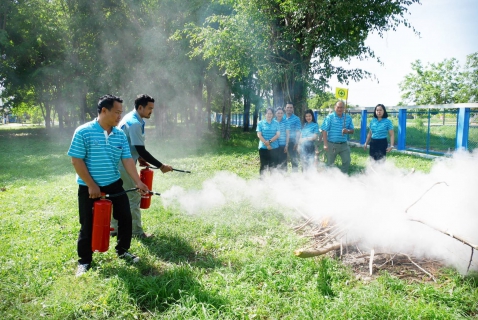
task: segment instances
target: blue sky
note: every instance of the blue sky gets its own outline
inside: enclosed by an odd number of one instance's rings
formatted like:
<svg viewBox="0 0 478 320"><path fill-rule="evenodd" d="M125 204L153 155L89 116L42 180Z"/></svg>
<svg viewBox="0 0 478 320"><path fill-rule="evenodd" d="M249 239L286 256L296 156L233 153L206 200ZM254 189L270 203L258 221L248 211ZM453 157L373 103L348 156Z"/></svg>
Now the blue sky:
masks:
<svg viewBox="0 0 478 320"><path fill-rule="evenodd" d="M463 67L467 55L478 51L478 0L422 0L420 4L414 4L409 7L409 14L405 16L420 34L420 37L414 34L411 29L402 26L395 31L387 32L382 38L374 34L369 37L366 42L381 60L385 64L381 65L373 60L363 61L354 60L349 64L340 62L340 65L351 67L358 67L375 74L379 82L369 79L358 82L350 82L349 85L338 83L335 78L329 83L334 94L336 87L349 88L348 102L354 105L371 106L382 103L386 106L396 106L400 100L400 91L398 85L411 70L411 63L418 59L425 65L429 63L435 63L452 58L457 58Z"/></svg>

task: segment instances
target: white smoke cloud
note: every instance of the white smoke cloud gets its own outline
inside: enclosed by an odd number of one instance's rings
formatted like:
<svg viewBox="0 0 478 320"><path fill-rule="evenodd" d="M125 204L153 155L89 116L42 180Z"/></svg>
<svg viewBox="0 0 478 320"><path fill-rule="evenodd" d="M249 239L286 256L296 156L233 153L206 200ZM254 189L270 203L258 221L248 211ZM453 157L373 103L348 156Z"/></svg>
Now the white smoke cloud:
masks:
<svg viewBox="0 0 478 320"><path fill-rule="evenodd" d="M363 248L380 248L389 252L405 253L416 256L438 259L457 268L461 273L466 271L470 258L471 248L437 230L453 234L473 244L478 244L478 182L478 150L472 153L464 152L455 153L452 158L443 158L436 161L430 173L416 172L395 167L391 161L378 165L368 165L364 173L349 177L341 173L336 169L325 170L317 173L281 175L277 173L263 179L245 180L230 172L219 172L212 178L204 182L201 190L185 190L179 187L174 187L162 194L163 204L167 206L176 205L189 214L197 214L222 207L230 203L248 203L256 208L261 209L269 206L285 212L295 212L319 219L328 218L335 223L347 228L347 240L358 239ZM477 253L470 269L478 271L478 255Z"/></svg>

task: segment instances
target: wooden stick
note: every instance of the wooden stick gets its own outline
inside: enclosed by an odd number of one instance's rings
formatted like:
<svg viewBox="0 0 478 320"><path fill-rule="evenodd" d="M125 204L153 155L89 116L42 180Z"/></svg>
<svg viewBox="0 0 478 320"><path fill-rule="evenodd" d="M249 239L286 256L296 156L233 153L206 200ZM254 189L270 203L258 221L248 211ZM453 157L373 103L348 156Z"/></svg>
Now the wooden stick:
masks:
<svg viewBox="0 0 478 320"><path fill-rule="evenodd" d="M467 273L468 273L472 262L474 250L474 248L471 248L471 254L469 264L467 269Z"/></svg>
<svg viewBox="0 0 478 320"><path fill-rule="evenodd" d="M463 237L454 235L450 232L445 231L438 228L430 225L420 220L416 219L408 219L408 220L421 223L433 229L451 237L476 250L478 250L478 244L473 244L469 241L464 239Z"/></svg>
<svg viewBox="0 0 478 320"><path fill-rule="evenodd" d="M418 268L429 276L430 276L431 279L435 282L436 282L436 280L434 276L422 268L411 259L411 257L405 254L401 254L405 256L409 259L410 263L411 262Z"/></svg>
<svg viewBox="0 0 478 320"><path fill-rule="evenodd" d="M294 251L294 255L301 258L305 258L317 256L325 254L333 250L335 250L340 249L341 245L340 241L335 243L325 248L313 249L298 249ZM357 242L352 242L354 243L344 244L347 245L355 245L356 243Z"/></svg>
<svg viewBox="0 0 478 320"><path fill-rule="evenodd" d="M421 200L422 197L436 185L439 184L444 183L448 186L449 185L445 182L444 181L440 182L437 182L431 186L428 190L424 191L426 192L422 194L422 196L411 205L405 210L405 212L406 214L408 210L420 200Z"/></svg>
<svg viewBox="0 0 478 320"><path fill-rule="evenodd" d="M333 250L339 249L341 245L340 243L336 243L326 248L316 249L299 249L294 251L294 253L297 257L304 258L312 257L322 255L327 253Z"/></svg>
<svg viewBox="0 0 478 320"><path fill-rule="evenodd" d="M373 273L373 265L374 253L374 249L372 249L370 255L369 268L369 272L371 276Z"/></svg>

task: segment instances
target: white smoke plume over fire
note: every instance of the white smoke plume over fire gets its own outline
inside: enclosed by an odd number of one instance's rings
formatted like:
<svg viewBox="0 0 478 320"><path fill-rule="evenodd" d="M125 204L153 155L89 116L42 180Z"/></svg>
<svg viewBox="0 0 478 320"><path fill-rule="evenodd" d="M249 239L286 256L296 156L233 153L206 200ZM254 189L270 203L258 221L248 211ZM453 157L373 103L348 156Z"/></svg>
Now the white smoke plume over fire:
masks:
<svg viewBox="0 0 478 320"><path fill-rule="evenodd" d="M443 233L444 232L457 236L474 245L478 245L478 150L472 153L465 152L455 153L452 158L444 158L436 160L430 173L413 172L395 167L391 161L378 165L369 165L364 173L351 176L344 175L336 169L325 170L321 172L304 174L300 173L286 176L275 174L262 180L245 180L230 172L219 172L212 178L204 182L201 190L187 191L179 187L174 187L162 194L164 206L176 205L189 214L197 214L222 207L227 203L249 203L258 209L270 206L285 213L295 212L299 218L301 213L319 219L326 218L348 229L347 240L359 240L359 245L364 249L381 248L391 253L404 253L419 257L433 258L455 267L461 272L467 271L472 248ZM478 253L476 249L470 270L478 270Z"/></svg>

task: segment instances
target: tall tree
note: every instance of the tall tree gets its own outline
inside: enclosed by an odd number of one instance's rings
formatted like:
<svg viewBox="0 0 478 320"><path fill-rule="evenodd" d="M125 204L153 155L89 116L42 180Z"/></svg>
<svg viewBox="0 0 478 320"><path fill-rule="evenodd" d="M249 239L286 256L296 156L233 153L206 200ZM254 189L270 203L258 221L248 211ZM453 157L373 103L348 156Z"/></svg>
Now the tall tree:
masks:
<svg viewBox="0 0 478 320"><path fill-rule="evenodd" d="M478 86L476 80L478 80L478 55L476 53L468 56L466 67L463 72L458 60L454 58L448 59L438 63L429 63L425 67L419 59L411 64L412 72L406 75L404 79L399 85L402 95L401 105L424 105L445 104L471 102L476 101Z"/></svg>
<svg viewBox="0 0 478 320"><path fill-rule="evenodd" d="M404 16L407 11L407 7L419 0L358 0L354 1L334 0L225 0L219 2L227 4L232 8L231 15L212 15L204 26L197 28L191 36L194 52L212 60L230 76L242 78L251 72L257 73L260 81L273 90L274 106L283 106L285 101L291 100L302 110L306 105L306 95L309 84L315 81L323 84L335 74L342 83L351 79L358 80L369 75L366 71L358 69L347 70L343 68L333 66L332 61L336 58L346 60L352 57L366 58L375 56L373 52L364 42L370 32L374 31L381 34L402 24L409 26Z"/></svg>

